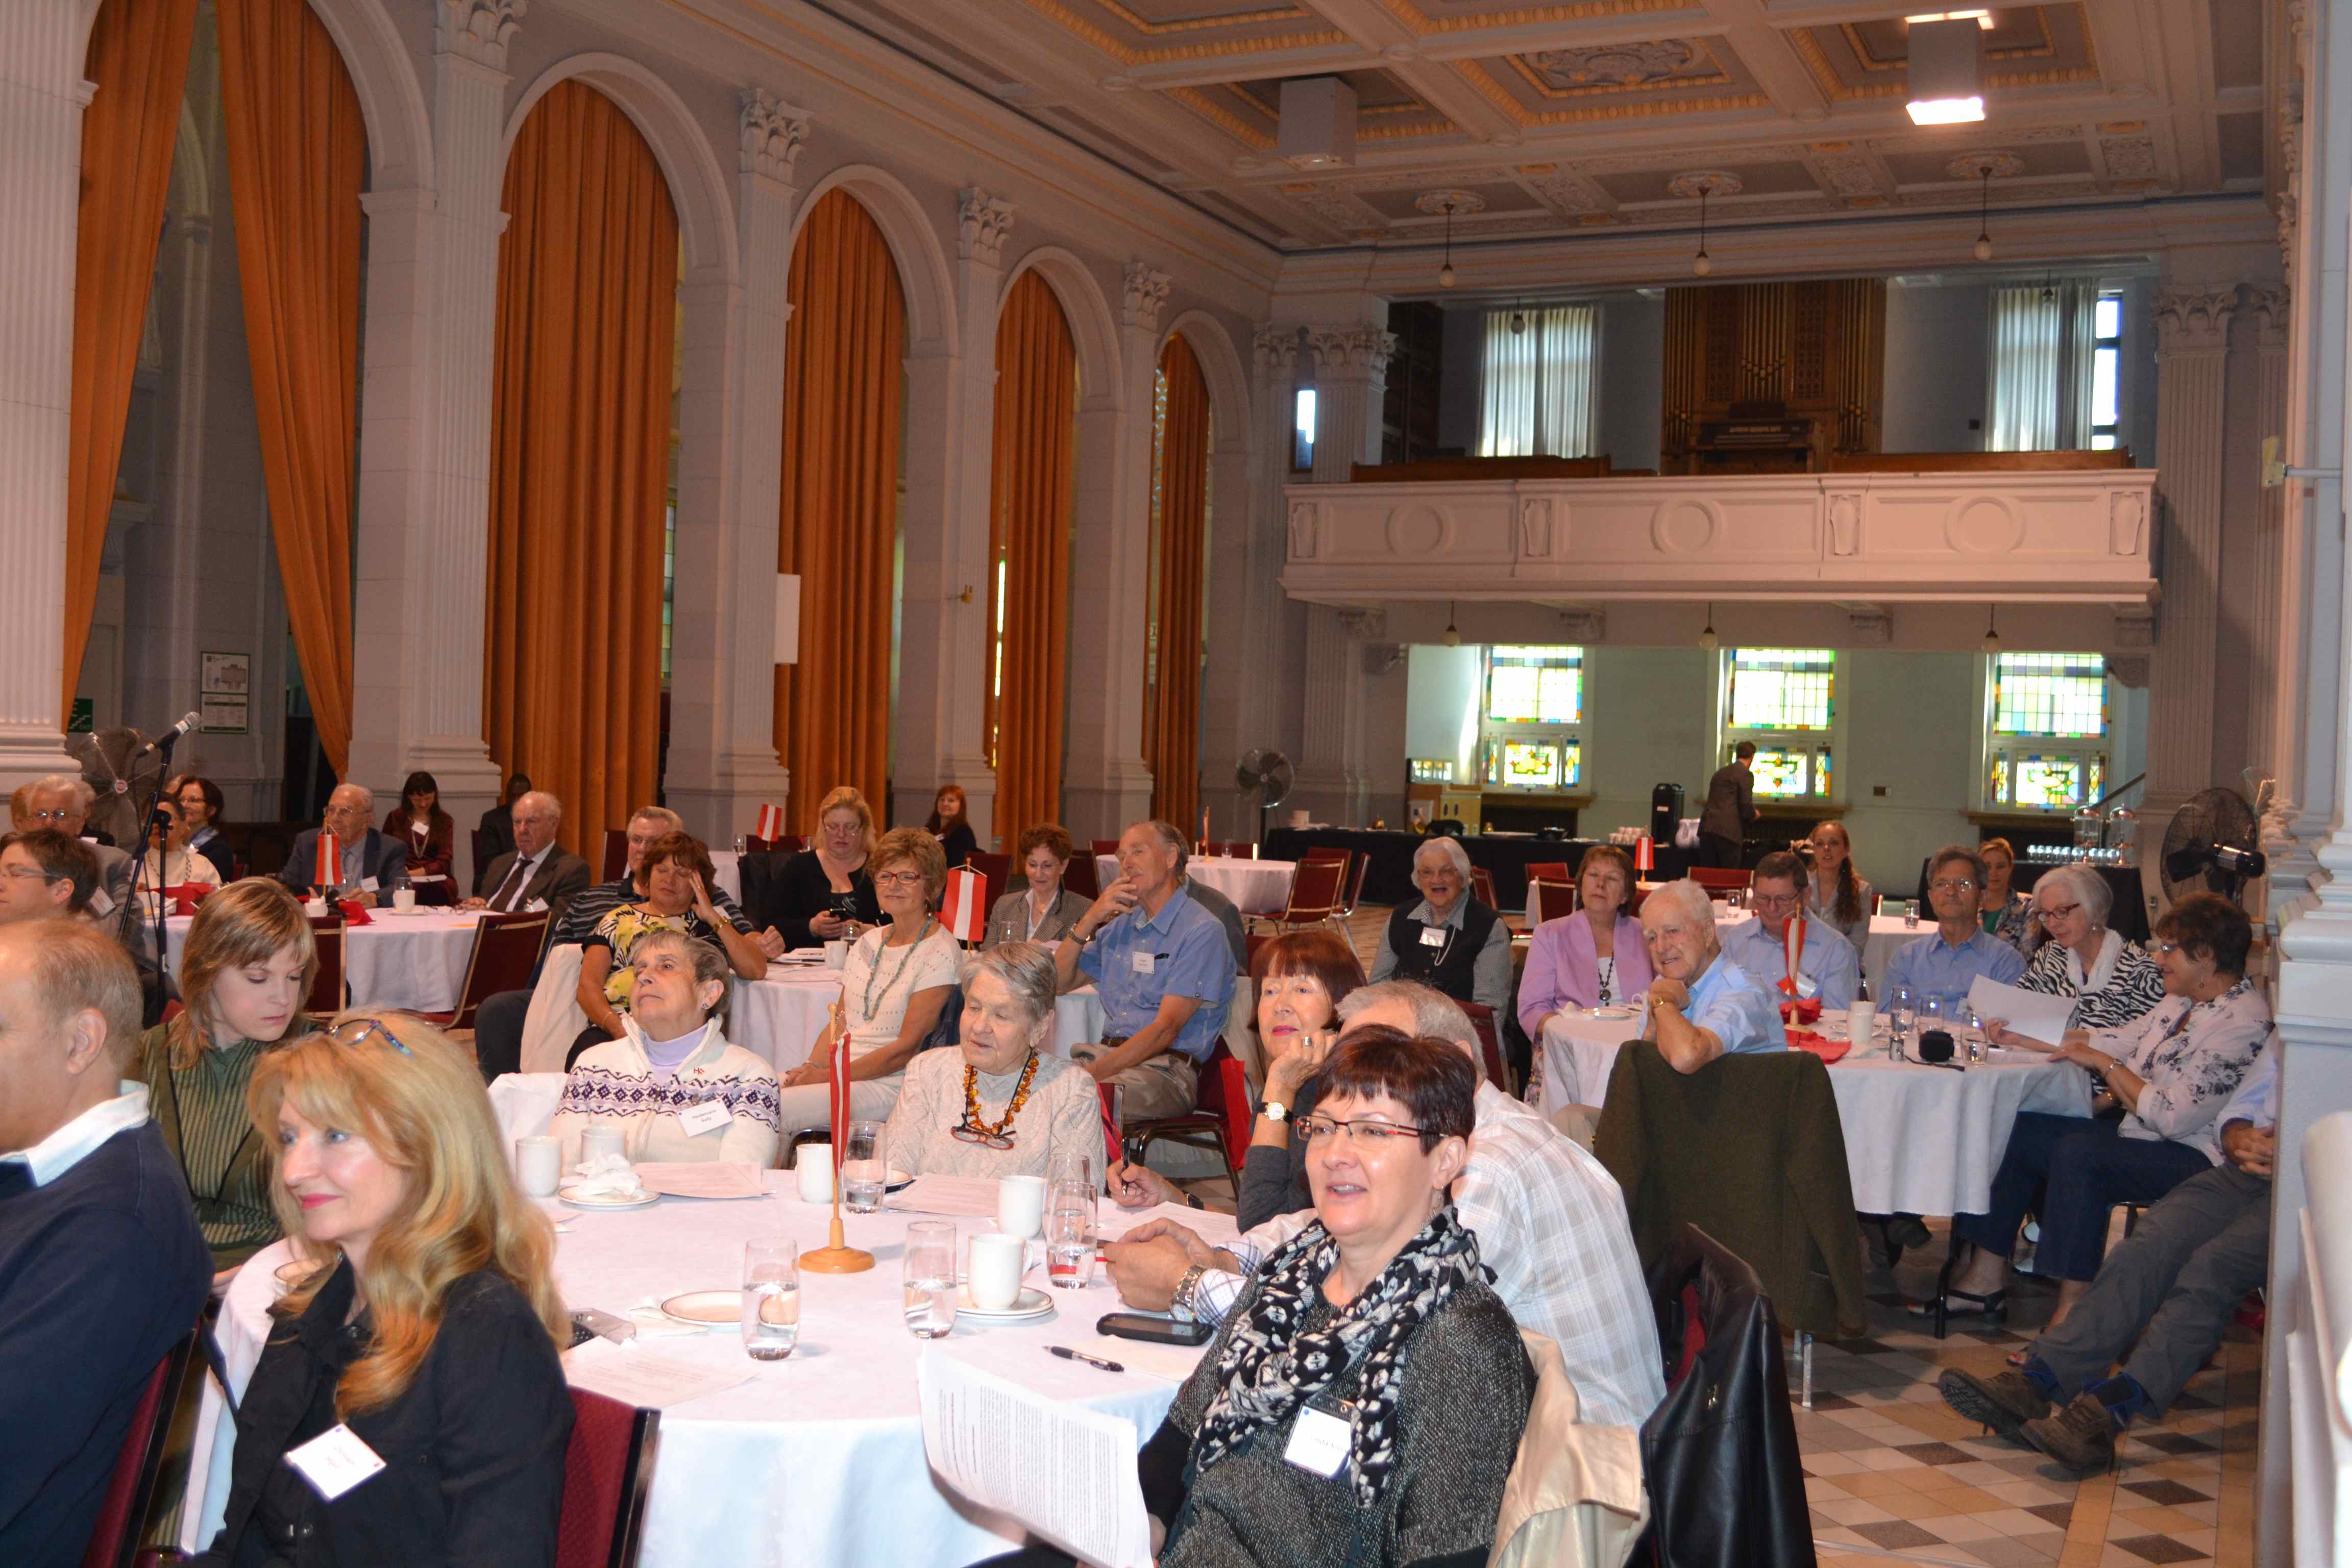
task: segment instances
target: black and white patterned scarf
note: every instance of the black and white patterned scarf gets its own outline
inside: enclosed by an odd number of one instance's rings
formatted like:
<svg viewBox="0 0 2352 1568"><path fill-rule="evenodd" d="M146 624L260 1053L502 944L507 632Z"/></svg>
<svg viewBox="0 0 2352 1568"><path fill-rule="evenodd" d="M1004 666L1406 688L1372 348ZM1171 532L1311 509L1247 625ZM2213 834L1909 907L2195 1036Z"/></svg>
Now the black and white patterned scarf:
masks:
<svg viewBox="0 0 2352 1568"><path fill-rule="evenodd" d="M1351 1409L1350 1464L1356 1498L1364 1509L1375 1506L1395 1458L1391 1425L1402 1387L1403 1349L1415 1329L1468 1283L1481 1278L1476 1239L1447 1205L1439 1209L1370 1285L1314 1332L1302 1329L1321 1299L1320 1285L1338 1259L1337 1244L1318 1221L1265 1261L1252 1308L1226 1342L1218 1368L1222 1387L1205 1412L1193 1450L1194 1474L1204 1471L1286 1422L1293 1411L1338 1380L1352 1363L1362 1366L1360 1389Z"/></svg>

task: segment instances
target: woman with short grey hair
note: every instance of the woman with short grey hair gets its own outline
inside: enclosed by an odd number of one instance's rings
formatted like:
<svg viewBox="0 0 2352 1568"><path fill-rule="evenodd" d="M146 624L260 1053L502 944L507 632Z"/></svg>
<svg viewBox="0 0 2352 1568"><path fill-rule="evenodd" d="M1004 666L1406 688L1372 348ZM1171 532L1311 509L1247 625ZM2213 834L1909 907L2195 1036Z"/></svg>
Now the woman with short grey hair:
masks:
<svg viewBox="0 0 2352 1568"><path fill-rule="evenodd" d="M1460 1002L1484 1004L1501 1016L1509 1015L1512 992L1511 936L1499 913L1470 894L1472 866L1465 848L1452 837L1433 836L1414 850L1412 880L1423 896L1420 902L1400 905L1383 930L1368 978L1374 983L1394 978L1419 981Z"/></svg>
<svg viewBox="0 0 2352 1568"><path fill-rule="evenodd" d="M2057 867L2041 876L2031 895L2033 910L2047 936L2017 984L2023 990L2076 999L2066 1027L2114 1028L2137 1019L2156 1007L2164 997L2162 973L2153 959L2105 924L2113 897L2107 882L2090 866L2078 862ZM1985 1019L1986 1035L1996 1043L2015 1043L2000 1019Z"/></svg>

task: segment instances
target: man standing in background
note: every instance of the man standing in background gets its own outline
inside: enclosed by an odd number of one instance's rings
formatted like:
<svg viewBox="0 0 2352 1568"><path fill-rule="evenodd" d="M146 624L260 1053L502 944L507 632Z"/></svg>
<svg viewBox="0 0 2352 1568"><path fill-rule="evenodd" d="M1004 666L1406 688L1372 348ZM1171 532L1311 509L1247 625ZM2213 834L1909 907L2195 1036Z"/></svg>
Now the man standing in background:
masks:
<svg viewBox="0 0 2352 1568"><path fill-rule="evenodd" d="M1700 865L1735 869L1740 866L1745 833L1761 818L1753 800L1754 775L1750 765L1757 750L1753 742L1741 741L1736 748L1735 760L1718 770L1711 779L1700 821Z"/></svg>

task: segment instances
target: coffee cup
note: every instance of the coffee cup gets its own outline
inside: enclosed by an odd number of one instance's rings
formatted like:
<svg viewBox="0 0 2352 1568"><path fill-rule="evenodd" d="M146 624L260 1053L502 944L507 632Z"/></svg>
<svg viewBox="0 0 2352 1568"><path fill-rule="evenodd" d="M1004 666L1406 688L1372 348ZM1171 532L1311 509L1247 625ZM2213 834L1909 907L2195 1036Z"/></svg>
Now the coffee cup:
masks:
<svg viewBox="0 0 2352 1568"><path fill-rule="evenodd" d="M404 888L394 890L393 894L393 906L395 910L402 912L413 912L416 906L416 896L414 889Z"/></svg>
<svg viewBox="0 0 2352 1568"><path fill-rule="evenodd" d="M581 1159L583 1163L606 1154L620 1155L625 1154L625 1137L621 1129L610 1127L589 1127L581 1133Z"/></svg>
<svg viewBox="0 0 2352 1568"><path fill-rule="evenodd" d="M824 945L824 966L830 969L839 970L845 966L849 945L846 941L827 941Z"/></svg>
<svg viewBox="0 0 2352 1568"><path fill-rule="evenodd" d="M515 1156L517 1177L522 1191L530 1196L547 1196L556 1193L561 1174L560 1144L553 1136L525 1136L515 1140Z"/></svg>
<svg viewBox="0 0 2352 1568"><path fill-rule="evenodd" d="M1010 1236L1025 1238L1036 1236L1042 1226L1046 1192L1045 1179L1034 1175L1014 1175L1000 1180L996 1220L999 1231Z"/></svg>
<svg viewBox="0 0 2352 1568"><path fill-rule="evenodd" d="M1847 1035L1853 1049L1857 1052L1865 1051L1872 1047L1876 1011L1874 1003L1867 1000L1855 1000L1848 1008Z"/></svg>
<svg viewBox="0 0 2352 1568"><path fill-rule="evenodd" d="M831 1143L803 1143L797 1147L795 1171L797 1194L802 1201L814 1204L827 1204L832 1201L834 1173Z"/></svg>
<svg viewBox="0 0 2352 1568"><path fill-rule="evenodd" d="M972 1305L981 1310L1001 1311L1010 1308L1018 1299L1027 1261L1025 1238L1003 1233L981 1233L971 1237L968 1265L968 1287Z"/></svg>
<svg viewBox="0 0 2352 1568"><path fill-rule="evenodd" d="M328 901L322 897L315 895L306 900L303 907L306 915L312 918L322 918L328 914Z"/></svg>

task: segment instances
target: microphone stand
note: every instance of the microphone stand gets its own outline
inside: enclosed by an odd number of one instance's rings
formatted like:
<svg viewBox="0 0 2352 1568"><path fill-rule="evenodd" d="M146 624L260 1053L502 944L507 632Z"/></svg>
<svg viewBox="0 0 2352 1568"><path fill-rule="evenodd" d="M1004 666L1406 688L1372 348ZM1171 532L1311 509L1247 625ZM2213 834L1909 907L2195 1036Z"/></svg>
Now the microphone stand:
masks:
<svg viewBox="0 0 2352 1568"><path fill-rule="evenodd" d="M156 782L146 801L141 823L129 898L121 918L121 937L127 948L137 922L132 912L137 909L140 882L152 837L162 791L171 776L172 754L182 733L176 727L166 731L152 743L159 758ZM156 850L156 901L153 933L160 999L168 1000L172 987L163 884L168 851L168 834L164 849Z"/></svg>

